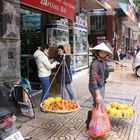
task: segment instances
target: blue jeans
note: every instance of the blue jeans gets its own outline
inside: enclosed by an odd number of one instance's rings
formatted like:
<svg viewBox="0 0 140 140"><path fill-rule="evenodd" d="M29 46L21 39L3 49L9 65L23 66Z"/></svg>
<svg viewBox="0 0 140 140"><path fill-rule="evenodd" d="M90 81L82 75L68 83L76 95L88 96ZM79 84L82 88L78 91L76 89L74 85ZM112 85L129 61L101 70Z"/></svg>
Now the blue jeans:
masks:
<svg viewBox="0 0 140 140"><path fill-rule="evenodd" d="M71 88L71 84L69 83L70 84L65 84L66 90L68 93L71 100L75 100L74 94ZM64 86L62 83L61 91L61 95L64 100L66 100L66 96Z"/></svg>
<svg viewBox="0 0 140 140"><path fill-rule="evenodd" d="M41 103L45 98L47 98L49 94L50 80L50 77L39 77L40 80L42 85L42 93L40 101L41 99Z"/></svg>

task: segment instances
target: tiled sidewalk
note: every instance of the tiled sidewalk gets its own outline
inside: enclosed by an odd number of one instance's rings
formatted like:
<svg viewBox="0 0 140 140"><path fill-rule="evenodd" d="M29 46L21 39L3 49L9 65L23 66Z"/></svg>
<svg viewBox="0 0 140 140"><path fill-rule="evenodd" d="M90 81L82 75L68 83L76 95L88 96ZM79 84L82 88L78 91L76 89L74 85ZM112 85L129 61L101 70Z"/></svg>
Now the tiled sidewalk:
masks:
<svg viewBox="0 0 140 140"><path fill-rule="evenodd" d="M92 105L91 96L88 90L88 74L84 74L84 75L73 81L72 86L78 101L81 107L78 111L72 113L62 114L45 113L41 112L39 108L39 103L35 109L36 113L36 118L30 120L30 119L26 117L22 117L18 118L18 123L22 125L20 129L21 133L25 136L30 136L35 140L92 140L94 139L89 136L89 132L86 128L85 122L87 115L88 110L90 110ZM127 67L125 67L124 74L124 82L122 85L122 80L120 76L121 72L121 69L116 67L115 72L111 73L106 86L106 93L107 93L106 97L106 101L115 100L120 101L124 101L124 97L125 97L125 101L129 104L133 104L133 105L136 109L137 112L135 116L131 118L125 119L115 119L111 118L111 125L112 127L111 132L104 137L104 140L140 140L140 121L139 117L140 104L139 99L140 101L140 86L139 88L140 83L140 79L134 76L134 75L131 69L131 61L126 62L125 60L125 64L127 64ZM38 96L36 100L38 103ZM98 140L97 137L96 140Z"/></svg>

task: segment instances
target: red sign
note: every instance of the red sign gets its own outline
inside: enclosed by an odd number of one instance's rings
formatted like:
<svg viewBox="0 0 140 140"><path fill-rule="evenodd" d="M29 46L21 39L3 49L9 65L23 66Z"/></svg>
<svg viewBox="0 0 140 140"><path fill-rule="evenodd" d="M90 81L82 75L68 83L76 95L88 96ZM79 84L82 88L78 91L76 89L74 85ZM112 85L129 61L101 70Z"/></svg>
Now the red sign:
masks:
<svg viewBox="0 0 140 140"><path fill-rule="evenodd" d="M75 0L20 0L21 4L23 4L34 8L48 12L61 16L68 18L73 20L74 19L75 11L76 4Z"/></svg>

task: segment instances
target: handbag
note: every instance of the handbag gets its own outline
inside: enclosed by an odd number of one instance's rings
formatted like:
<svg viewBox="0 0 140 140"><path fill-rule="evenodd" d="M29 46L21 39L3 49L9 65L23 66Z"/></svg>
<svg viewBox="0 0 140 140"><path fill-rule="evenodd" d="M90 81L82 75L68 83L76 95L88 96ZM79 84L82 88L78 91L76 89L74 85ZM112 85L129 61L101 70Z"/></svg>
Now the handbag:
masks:
<svg viewBox="0 0 140 140"><path fill-rule="evenodd" d="M96 106L92 108L92 115L91 120L89 124L89 132L92 137L97 137L102 136L109 132L110 130L110 121L105 109L105 107L101 104L97 104Z"/></svg>
<svg viewBox="0 0 140 140"><path fill-rule="evenodd" d="M92 112L93 111L89 110L87 115L86 124L86 128L89 129L89 124L91 120Z"/></svg>

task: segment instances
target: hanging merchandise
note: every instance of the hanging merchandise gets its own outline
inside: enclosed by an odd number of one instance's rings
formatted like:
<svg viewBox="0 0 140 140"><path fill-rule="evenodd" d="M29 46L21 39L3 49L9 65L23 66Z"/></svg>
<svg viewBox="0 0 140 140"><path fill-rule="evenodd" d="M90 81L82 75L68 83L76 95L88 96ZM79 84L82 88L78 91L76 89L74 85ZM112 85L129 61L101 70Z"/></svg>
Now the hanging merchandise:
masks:
<svg viewBox="0 0 140 140"><path fill-rule="evenodd" d="M40 106L42 110L42 111L46 112L59 113L68 113L73 112L78 110L80 106L79 105L77 101L67 100L68 99L63 99L64 96L62 94L60 98L60 96L54 97L49 97L46 99L45 100L45 96L41 104L40 105ZM56 77L61 66L64 68L65 66L65 68L68 73L68 74L70 78L70 74L68 70L68 67L65 61L65 54L63 57L63 60L59 66L59 67L53 78L49 88L47 89L49 90ZM61 88L63 88L65 83L64 84L65 78L63 78L62 77ZM64 70L61 76L64 77L65 77L65 70Z"/></svg>

